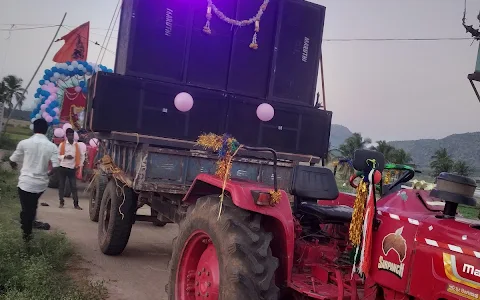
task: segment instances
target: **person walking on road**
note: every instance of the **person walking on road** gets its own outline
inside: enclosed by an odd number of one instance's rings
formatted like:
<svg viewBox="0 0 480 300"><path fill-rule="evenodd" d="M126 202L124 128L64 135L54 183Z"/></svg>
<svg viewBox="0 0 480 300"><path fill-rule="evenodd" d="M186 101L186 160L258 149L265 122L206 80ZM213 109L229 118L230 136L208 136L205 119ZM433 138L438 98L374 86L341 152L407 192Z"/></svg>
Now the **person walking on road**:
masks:
<svg viewBox="0 0 480 300"><path fill-rule="evenodd" d="M59 192L60 208L64 208L64 192L66 180L68 179L74 203L74 208L78 210L82 210L78 202L78 195L76 181L76 172L84 162L84 155L81 151L78 143L74 142L74 131L71 127L66 130L66 135L67 141L63 142L59 146L59 152L60 166L57 171L59 179Z"/></svg>
<svg viewBox="0 0 480 300"><path fill-rule="evenodd" d="M48 140L45 135L48 129L48 123L43 119L38 119L33 122L33 126L34 136L19 142L16 149L10 157L10 164L13 169L17 169L19 163L23 164L21 169L17 187L21 205L21 211L20 216L23 236L26 241L31 240L32 228L35 220L38 204L38 200L47 188L48 184L48 166L50 161L53 168L59 167L58 150L55 144Z"/></svg>

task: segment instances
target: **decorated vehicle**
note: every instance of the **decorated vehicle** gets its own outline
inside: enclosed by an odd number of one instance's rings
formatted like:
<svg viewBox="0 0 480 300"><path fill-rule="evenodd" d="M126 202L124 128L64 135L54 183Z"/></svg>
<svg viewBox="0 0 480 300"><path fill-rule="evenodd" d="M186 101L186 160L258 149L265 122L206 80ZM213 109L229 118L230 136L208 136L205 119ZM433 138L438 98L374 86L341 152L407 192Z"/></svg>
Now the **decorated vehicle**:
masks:
<svg viewBox="0 0 480 300"><path fill-rule="evenodd" d="M90 185L90 220L98 222L97 235L100 250L106 255L120 255L127 246L135 221L149 221L161 226L173 223L179 224L178 236L174 239L166 291L170 300L216 299L225 300L269 299L478 299L480 291L480 254L478 250L480 223L463 219L456 214L458 205L474 205L475 182L467 178L441 173L432 192L404 187L416 174L409 166L385 165L383 154L368 150L358 150L350 162L356 173L350 180L357 194L340 193L332 171L324 166L328 151L332 113L315 103L316 75L321 67L319 62L325 7L301 0L255 1L197 1L124 1L122 8L116 59L115 74L97 73L89 81L85 125L99 140L98 168ZM387 173L396 169L399 173L386 184ZM236 19L251 11L258 11L249 19ZM150 215L140 214L143 205L150 206Z"/></svg>

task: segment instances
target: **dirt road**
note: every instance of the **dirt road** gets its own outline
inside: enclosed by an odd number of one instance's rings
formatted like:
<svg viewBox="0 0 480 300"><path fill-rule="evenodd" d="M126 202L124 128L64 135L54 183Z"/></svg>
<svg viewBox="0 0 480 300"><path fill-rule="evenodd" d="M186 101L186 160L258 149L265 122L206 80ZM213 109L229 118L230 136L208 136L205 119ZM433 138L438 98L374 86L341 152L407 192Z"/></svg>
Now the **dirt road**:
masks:
<svg viewBox="0 0 480 300"><path fill-rule="evenodd" d="M58 209L58 201L57 190L48 190L39 201L48 203L49 207L39 206L38 217L39 221L47 222L52 226L52 230L57 230L65 233L69 240L74 244L76 251L84 260L82 267L89 269L94 280L105 280L111 300L121 300L134 299L138 300L167 299L164 287L167 282L168 273L167 268L172 249L171 244L178 231L178 226L174 224L169 224L162 228L156 227L149 223L138 222L134 225L128 245L122 255L115 257L104 256L99 249L97 242L97 224L89 220L88 213L88 199L82 192L80 196L80 206L85 210L79 211L73 209L73 202L71 198L66 198L65 209ZM145 214L149 213L150 209L146 209Z"/></svg>

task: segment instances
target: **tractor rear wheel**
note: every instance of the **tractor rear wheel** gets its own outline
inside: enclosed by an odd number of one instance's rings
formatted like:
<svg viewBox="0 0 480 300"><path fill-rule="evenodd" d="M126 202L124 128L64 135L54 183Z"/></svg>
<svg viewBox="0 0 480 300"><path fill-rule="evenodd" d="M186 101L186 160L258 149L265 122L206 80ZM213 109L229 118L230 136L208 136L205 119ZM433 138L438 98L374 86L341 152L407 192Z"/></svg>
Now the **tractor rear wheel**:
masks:
<svg viewBox="0 0 480 300"><path fill-rule="evenodd" d="M270 245L272 234L264 231L261 225L261 215L241 209L233 205L230 198L225 198L221 218L217 220L219 208L219 196L208 196L199 199L181 223L178 236L174 243L172 256L169 266L170 274L169 283L166 288L170 300L211 299L215 300L278 299L279 289L275 284L275 272L278 267L278 259L272 256Z"/></svg>
<svg viewBox="0 0 480 300"><path fill-rule="evenodd" d="M101 202L108 180L107 176L100 174L95 177L95 178L92 184L90 192L89 211L89 216L91 221L98 222Z"/></svg>
<svg viewBox="0 0 480 300"><path fill-rule="evenodd" d="M127 187L118 187L115 179L111 179L108 183L103 194L100 209L98 227L98 239L100 248L103 253L107 255L118 255L122 253L128 242L133 224L134 214L133 208L136 208L136 204L133 197L133 191Z"/></svg>

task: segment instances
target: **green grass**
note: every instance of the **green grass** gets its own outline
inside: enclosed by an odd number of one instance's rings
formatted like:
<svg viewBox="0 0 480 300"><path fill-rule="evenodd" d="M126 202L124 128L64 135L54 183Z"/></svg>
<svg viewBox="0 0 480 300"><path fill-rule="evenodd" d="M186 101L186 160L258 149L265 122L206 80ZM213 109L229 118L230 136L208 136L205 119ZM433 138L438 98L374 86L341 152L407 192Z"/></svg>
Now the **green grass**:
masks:
<svg viewBox="0 0 480 300"><path fill-rule="evenodd" d="M30 136L32 135L32 131L29 127L17 126L12 126L8 125L7 128L6 132L11 134L18 135L26 136Z"/></svg>
<svg viewBox="0 0 480 300"><path fill-rule="evenodd" d="M14 150L19 141L29 138L32 134L32 132L28 127L24 127L18 126L16 127L12 126L8 126L5 134L0 134L0 149L10 150Z"/></svg>
<svg viewBox="0 0 480 300"><path fill-rule="evenodd" d="M16 193L16 175L9 172L0 171L0 300L26 300L30 299L43 300L99 300L106 299L106 290L101 283L86 282L81 284L74 282L67 273L67 264L74 254L72 246L64 236L58 233L35 231L33 239L28 247L24 244L21 234L19 220L19 205Z"/></svg>
<svg viewBox="0 0 480 300"><path fill-rule="evenodd" d="M464 218L471 219L478 219L480 211L480 209L476 207L462 206L460 205L458 209L458 211Z"/></svg>

